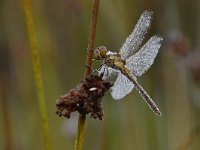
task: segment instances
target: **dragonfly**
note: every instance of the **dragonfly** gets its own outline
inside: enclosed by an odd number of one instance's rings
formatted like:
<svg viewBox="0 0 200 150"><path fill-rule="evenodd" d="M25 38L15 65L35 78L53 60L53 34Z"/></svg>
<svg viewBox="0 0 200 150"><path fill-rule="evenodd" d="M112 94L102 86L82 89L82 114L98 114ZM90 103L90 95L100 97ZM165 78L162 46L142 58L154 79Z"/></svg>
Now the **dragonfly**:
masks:
<svg viewBox="0 0 200 150"><path fill-rule="evenodd" d="M154 60L158 54L158 50L160 49L163 38L158 35L152 36L144 45L143 42L144 38L150 26L152 18L153 12L145 10L142 14L137 22L135 27L132 32L127 38L125 42L119 51L119 53L108 51L106 47L104 46L97 47L94 51L94 59L97 60L102 61L102 63L98 70L100 74L103 74L103 79L107 79L113 75L113 74L117 75L116 79L113 86L111 88L111 94L114 100L118 100L123 98L132 91L135 86L136 89L151 109L154 113L160 116L163 115L155 103L145 90L140 84L137 80L137 77L139 77L147 71L154 62Z"/></svg>

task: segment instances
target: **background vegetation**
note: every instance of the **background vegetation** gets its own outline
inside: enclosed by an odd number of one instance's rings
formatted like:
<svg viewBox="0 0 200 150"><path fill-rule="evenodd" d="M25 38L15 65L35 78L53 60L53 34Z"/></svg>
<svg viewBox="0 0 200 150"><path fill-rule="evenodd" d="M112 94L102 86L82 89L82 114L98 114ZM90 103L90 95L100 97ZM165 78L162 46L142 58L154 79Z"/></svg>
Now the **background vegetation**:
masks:
<svg viewBox="0 0 200 150"><path fill-rule="evenodd" d="M154 99L163 113L162 117L155 116L135 90L122 101L113 101L109 93L104 97L103 102L105 117L104 122L87 118L84 143L83 148L87 150L131 150L135 149L140 150L160 150L187 149L196 150L200 149L200 119L199 115L200 111L200 41L200 1L196 0L189 1L185 0L180 1L168 0L164 0L160 1L156 0L100 0L99 15L95 42L95 46L105 45L111 50L116 51L121 47L126 38L132 30L142 12L147 9L153 10L154 16L151 29L146 39L157 33L163 36L164 40L158 56L150 70L144 75L139 80L143 86ZM75 137L77 121L77 113L73 114L70 119L60 118L55 114L55 104L56 100L70 89L75 87L83 76L91 13L92 1L70 0L63 0L59 1L51 0L35 0L31 2L39 48L48 116L49 126L53 148L56 150L73 149ZM30 47L28 41L25 19L22 1L2 0L0 4L0 107L0 149L27 150L44 149L42 134L42 128L38 105L31 59Z"/></svg>

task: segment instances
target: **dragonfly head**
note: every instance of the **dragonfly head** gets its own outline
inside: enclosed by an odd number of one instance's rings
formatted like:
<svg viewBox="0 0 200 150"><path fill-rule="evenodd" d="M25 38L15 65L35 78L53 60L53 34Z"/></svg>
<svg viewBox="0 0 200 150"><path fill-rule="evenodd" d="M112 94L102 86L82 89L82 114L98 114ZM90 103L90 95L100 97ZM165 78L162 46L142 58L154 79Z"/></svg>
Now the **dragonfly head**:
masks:
<svg viewBox="0 0 200 150"><path fill-rule="evenodd" d="M94 53L95 59L100 60L104 59L105 57L106 59L106 55L108 51L107 50L105 46L99 46L101 47L97 47L94 51Z"/></svg>

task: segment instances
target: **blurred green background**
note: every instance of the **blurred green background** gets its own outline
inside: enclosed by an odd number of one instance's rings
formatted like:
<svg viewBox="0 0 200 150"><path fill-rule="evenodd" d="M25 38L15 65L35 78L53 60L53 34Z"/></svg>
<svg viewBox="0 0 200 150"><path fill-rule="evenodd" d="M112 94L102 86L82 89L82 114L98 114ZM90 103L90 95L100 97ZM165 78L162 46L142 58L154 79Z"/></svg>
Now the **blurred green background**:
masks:
<svg viewBox="0 0 200 150"><path fill-rule="evenodd" d="M109 50L118 51L127 37L131 32L135 25L140 15L144 10L149 9L154 12L152 25L146 39L155 34L163 36L164 40L159 53L153 65L147 73L138 79L143 86L152 97L158 105L163 114L162 118L154 115L140 96L135 90L121 101L114 101L108 92L103 100L103 104L105 115L104 121L94 120L88 116L85 131L84 150L177 150L181 150L185 149L196 150L200 150L200 86L200 0L181 0L183 1L166 0L101 0L100 5L95 42L95 46L105 45ZM37 35L40 54L45 93L51 137L54 150L60 150L73 149L76 131L77 117L77 113L73 113L70 119L60 118L55 114L55 102L59 97L78 84L83 77L91 13L92 1L70 0L33 0L31 4ZM40 150L44 149L43 139L41 125L31 59L30 49L27 36L27 32L22 1L18 0L0 0L0 7L0 122L0 149L3 150Z"/></svg>

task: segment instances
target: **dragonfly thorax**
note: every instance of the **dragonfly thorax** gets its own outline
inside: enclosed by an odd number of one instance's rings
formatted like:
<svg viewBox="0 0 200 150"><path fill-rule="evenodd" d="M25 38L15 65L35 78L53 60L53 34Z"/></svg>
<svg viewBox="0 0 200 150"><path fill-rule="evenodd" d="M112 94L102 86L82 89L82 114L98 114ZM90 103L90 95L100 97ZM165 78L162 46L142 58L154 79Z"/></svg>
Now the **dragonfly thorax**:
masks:
<svg viewBox="0 0 200 150"><path fill-rule="evenodd" d="M103 63L112 68L117 70L121 70L121 68L123 68L125 66L126 62L125 60L121 59L121 57L118 53L108 52L107 55L107 57L105 58Z"/></svg>

